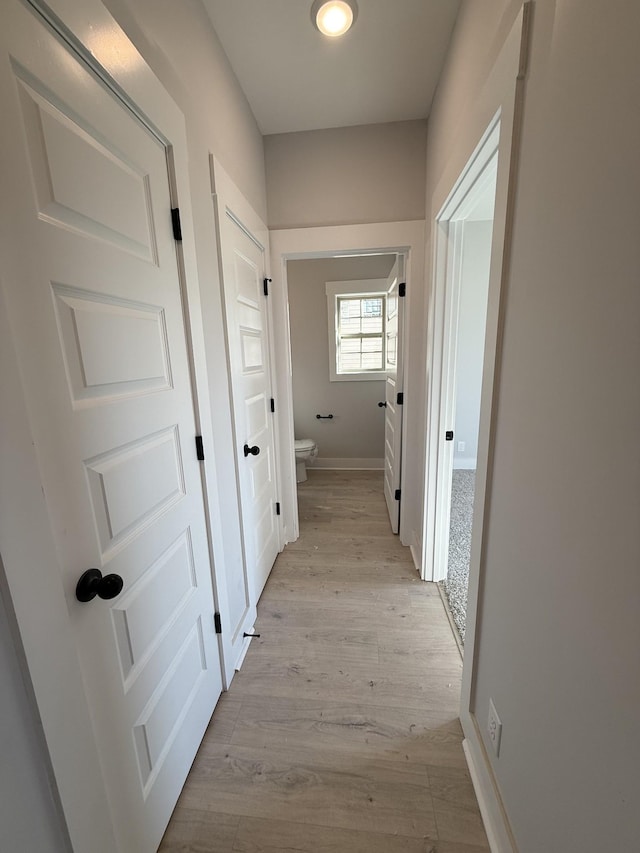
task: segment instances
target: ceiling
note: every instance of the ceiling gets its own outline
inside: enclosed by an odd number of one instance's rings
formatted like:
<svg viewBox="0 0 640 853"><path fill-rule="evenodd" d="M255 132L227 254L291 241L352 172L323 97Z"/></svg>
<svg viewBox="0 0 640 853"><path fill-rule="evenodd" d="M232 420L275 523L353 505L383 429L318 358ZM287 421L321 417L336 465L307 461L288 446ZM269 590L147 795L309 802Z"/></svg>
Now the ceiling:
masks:
<svg viewBox="0 0 640 853"><path fill-rule="evenodd" d="M316 129L427 118L461 0L358 0L358 17L351 31L336 40L322 36L311 23L310 11L312 0L202 0L219 38L264 135Z"/></svg>

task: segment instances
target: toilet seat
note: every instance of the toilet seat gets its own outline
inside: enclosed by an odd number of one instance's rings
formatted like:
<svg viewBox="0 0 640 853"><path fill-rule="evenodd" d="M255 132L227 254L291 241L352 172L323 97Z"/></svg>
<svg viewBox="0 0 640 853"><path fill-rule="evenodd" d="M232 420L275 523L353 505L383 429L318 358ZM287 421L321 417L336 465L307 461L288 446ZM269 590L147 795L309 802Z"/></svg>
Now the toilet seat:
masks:
<svg viewBox="0 0 640 853"><path fill-rule="evenodd" d="M316 442L310 439L300 439L294 441L295 452L308 452L313 450L316 446Z"/></svg>

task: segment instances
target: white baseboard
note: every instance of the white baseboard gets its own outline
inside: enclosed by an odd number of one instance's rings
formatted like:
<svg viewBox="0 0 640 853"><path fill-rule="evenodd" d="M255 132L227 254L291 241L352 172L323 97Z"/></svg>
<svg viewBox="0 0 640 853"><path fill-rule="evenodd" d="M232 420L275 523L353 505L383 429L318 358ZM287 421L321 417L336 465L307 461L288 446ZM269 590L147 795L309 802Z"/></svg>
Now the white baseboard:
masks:
<svg viewBox="0 0 640 853"><path fill-rule="evenodd" d="M472 733L464 727L466 736L462 744L490 847L491 853L518 853L499 794L496 787L492 771L483 750L474 724Z"/></svg>
<svg viewBox="0 0 640 853"><path fill-rule="evenodd" d="M344 470L384 470L384 459L370 458L337 458L317 457L313 467L321 469Z"/></svg>
<svg viewBox="0 0 640 853"><path fill-rule="evenodd" d="M477 458L466 457L462 457L458 458L454 456L453 465L453 470L477 470Z"/></svg>

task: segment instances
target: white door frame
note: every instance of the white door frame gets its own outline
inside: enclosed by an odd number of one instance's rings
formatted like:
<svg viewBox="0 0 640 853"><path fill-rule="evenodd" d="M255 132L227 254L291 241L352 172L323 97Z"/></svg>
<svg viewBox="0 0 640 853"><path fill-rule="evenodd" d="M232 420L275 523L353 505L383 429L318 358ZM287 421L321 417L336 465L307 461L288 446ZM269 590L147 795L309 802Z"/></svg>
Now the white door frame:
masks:
<svg viewBox="0 0 640 853"><path fill-rule="evenodd" d="M415 221L275 230L270 232L272 262L275 353L275 370L277 385L277 411L281 453L280 457L281 491L283 502L283 544L297 540L299 533L294 443L292 375L287 272L287 260L356 255L369 253L384 254L398 253L406 256L405 275L408 282L404 316L409 317L412 286L422 287L422 274L424 259L424 220ZM405 388L409 377L409 324L406 322L403 355L405 367ZM405 463L407 411L405 407L403 423L402 480L406 484L407 471ZM404 530L401 515L400 538L404 544L413 545L408 539L410 532ZM410 398L407 394L405 406L411 406Z"/></svg>
<svg viewBox="0 0 640 853"><path fill-rule="evenodd" d="M0 311L0 386L3 400L12 402L3 410L0 433L0 546L7 582L22 641L27 677L31 683L68 832L74 850L110 853L117 850L89 710L67 614L66 596L58 570L54 571L56 550L40 480L37 453L32 440L20 373L20 369L5 311ZM48 8L40 10L38 0L28 0L58 34L113 89L115 93L158 137L172 140L169 149L171 203L181 208L183 240L177 254L185 304L185 320L191 348L196 423L208 452L203 467L203 489L207 497L205 509L211 524L210 548L215 566L222 534L215 488L216 477L202 319L192 222L185 123L183 115L113 17L99 0L83 0L81 9L75 0L49 0ZM213 576L217 609L226 595L223 575ZM48 603L35 612L32 603L37 598Z"/></svg>
<svg viewBox="0 0 640 853"><path fill-rule="evenodd" d="M500 133L500 118L499 113L491 123L435 219L434 228L434 271L429 310L432 327L429 356L432 367L428 398L426 469L430 475L426 479L425 502L425 528L423 538L423 559L426 580L437 582L445 579L447 571L454 441L445 441L445 430L453 428L455 415L456 367L459 304L464 244L464 220L489 181L495 181ZM485 351L495 349L495 341L485 340ZM491 405L491 400L483 395L482 406ZM476 499L482 502L483 496L476 490Z"/></svg>

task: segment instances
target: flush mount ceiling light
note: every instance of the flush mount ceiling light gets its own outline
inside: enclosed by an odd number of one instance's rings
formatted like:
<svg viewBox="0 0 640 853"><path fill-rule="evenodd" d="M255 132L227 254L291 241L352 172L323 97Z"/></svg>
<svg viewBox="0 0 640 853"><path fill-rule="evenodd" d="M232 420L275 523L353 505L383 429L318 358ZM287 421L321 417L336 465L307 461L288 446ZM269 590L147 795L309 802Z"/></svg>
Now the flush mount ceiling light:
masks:
<svg viewBox="0 0 640 853"><path fill-rule="evenodd" d="M312 20L317 29L325 35L332 37L341 36L349 30L357 18L357 5L355 0L315 0L311 9Z"/></svg>

